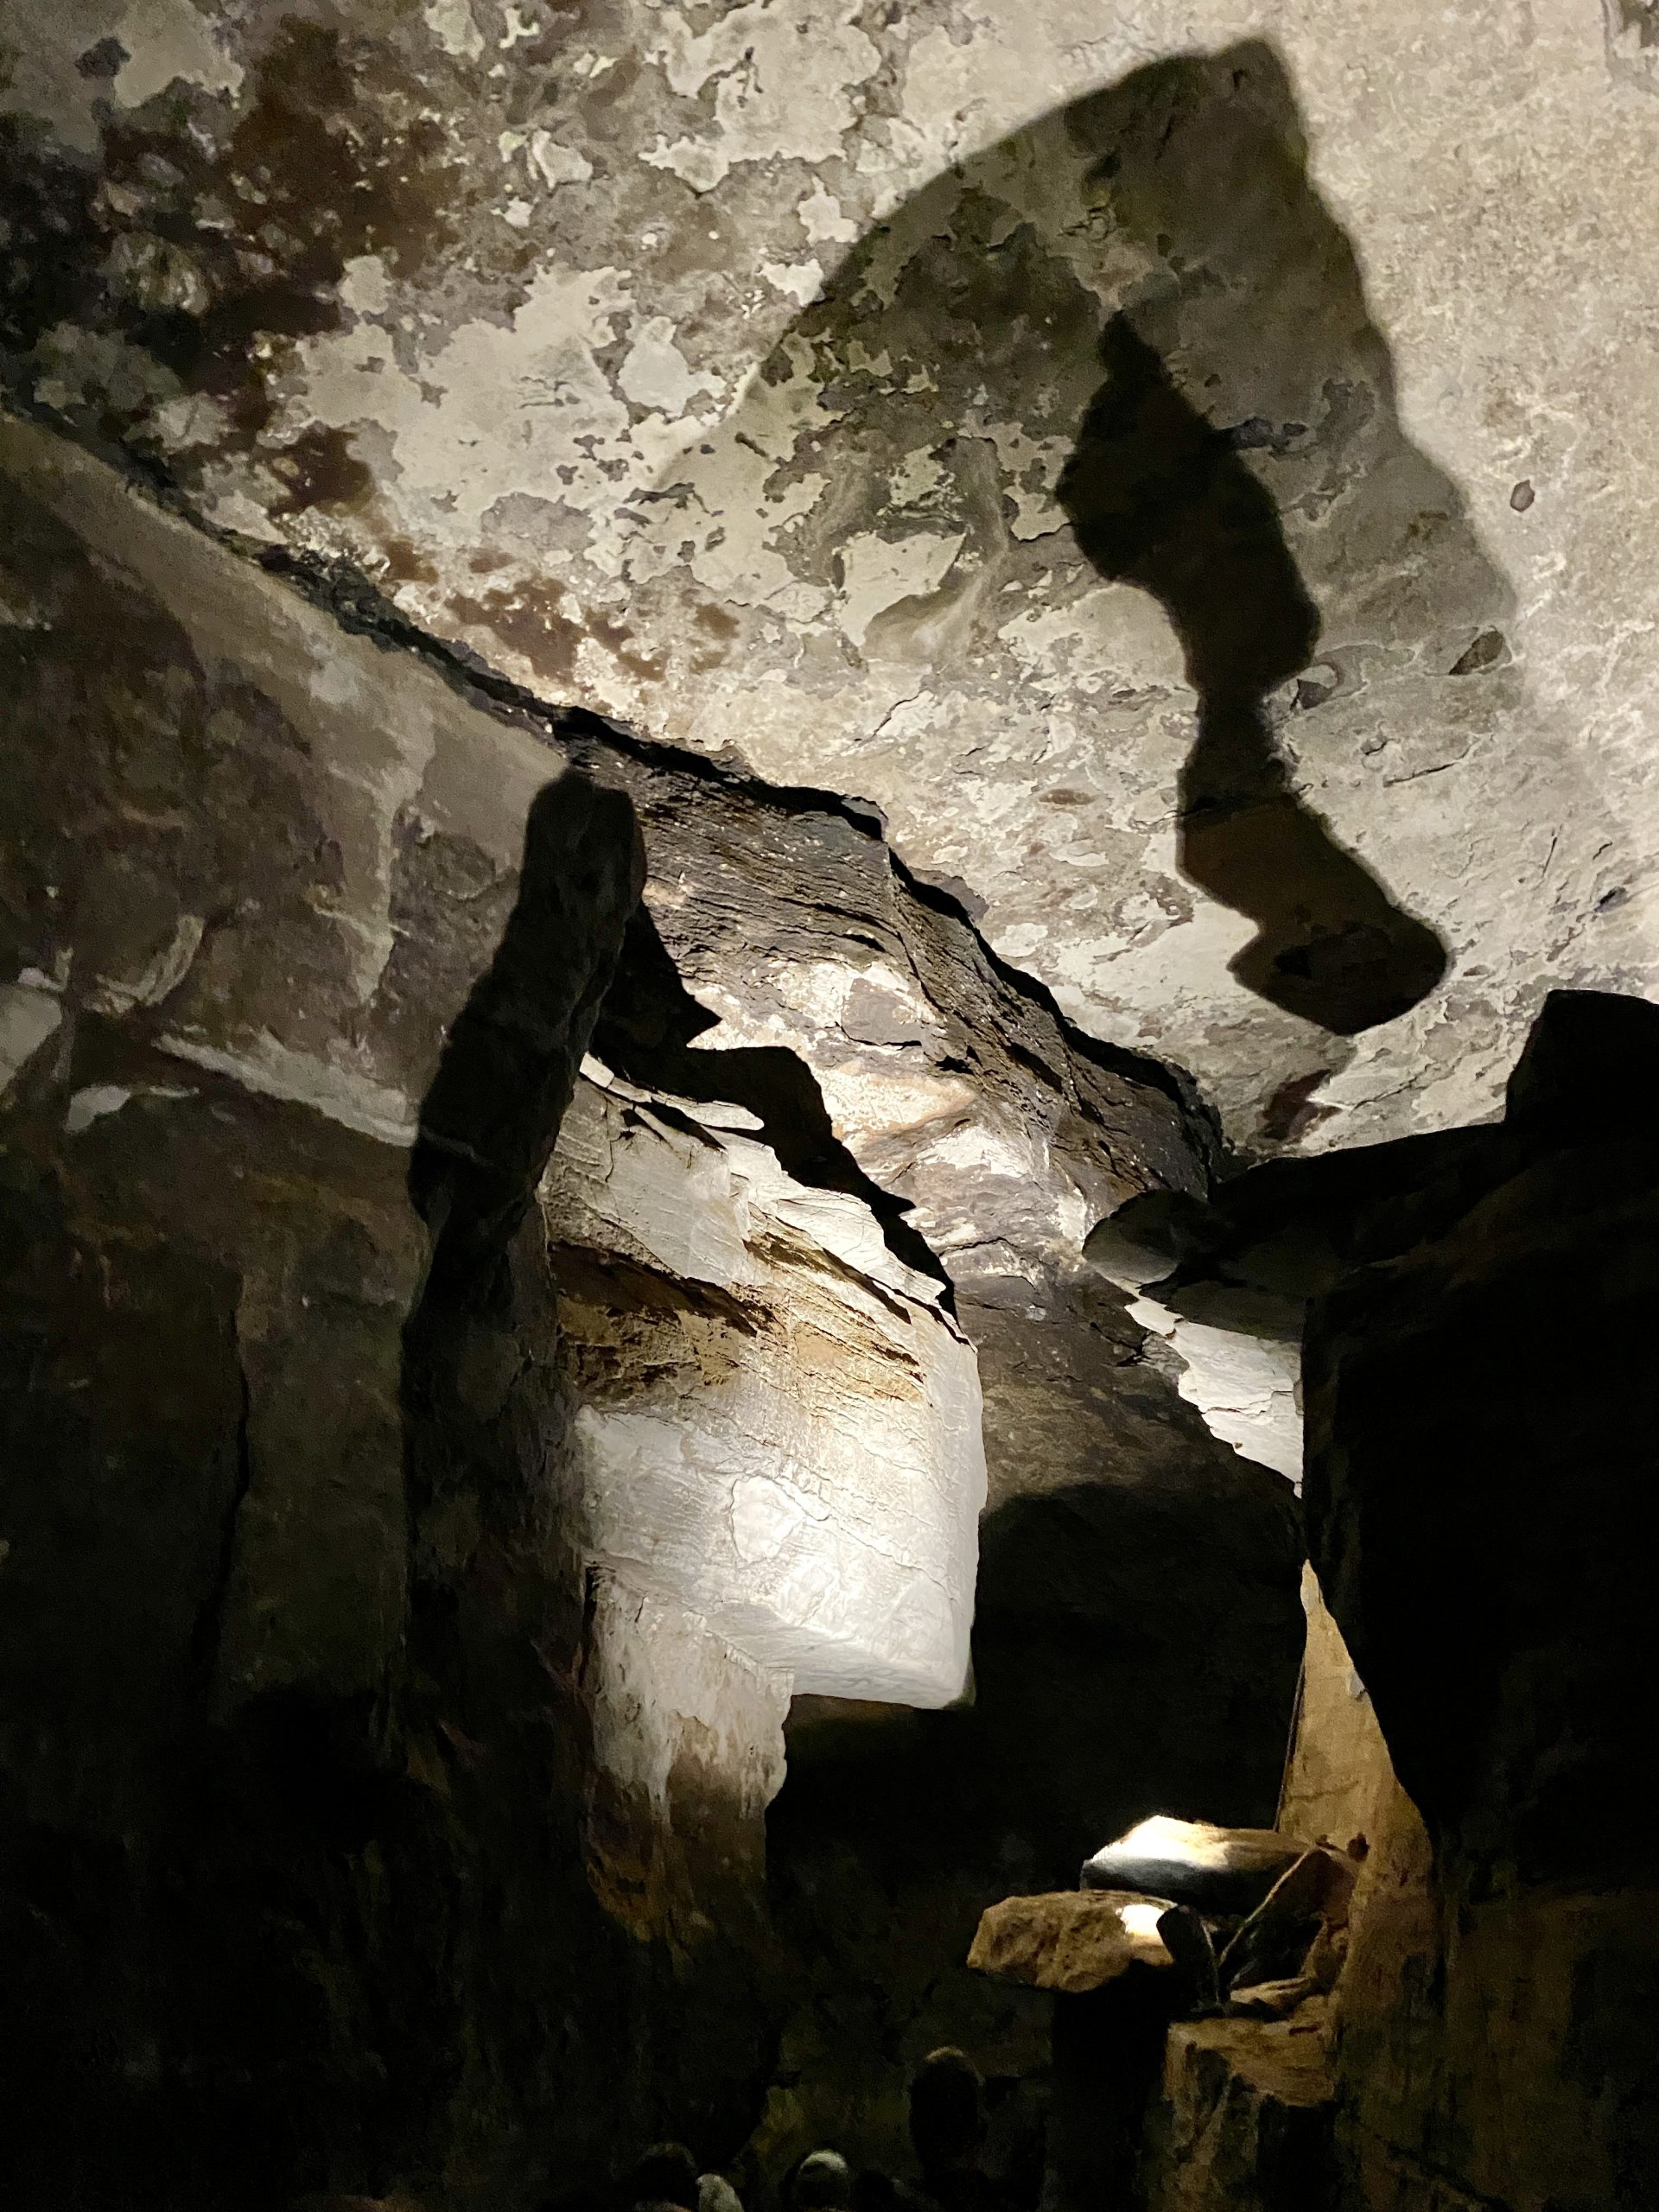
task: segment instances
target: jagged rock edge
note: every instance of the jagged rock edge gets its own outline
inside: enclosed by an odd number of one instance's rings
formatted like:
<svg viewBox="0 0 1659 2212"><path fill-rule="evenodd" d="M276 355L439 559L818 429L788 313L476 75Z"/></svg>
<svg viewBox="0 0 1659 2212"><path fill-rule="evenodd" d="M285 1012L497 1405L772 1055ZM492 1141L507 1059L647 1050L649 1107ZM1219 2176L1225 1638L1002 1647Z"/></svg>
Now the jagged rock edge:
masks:
<svg viewBox="0 0 1659 2212"><path fill-rule="evenodd" d="M1054 1021L1067 1048L1103 1071L1160 1092L1180 1109L1207 1175L1218 1179L1235 1165L1215 1114L1191 1071L1084 1032L1065 1014L1045 983L1007 960L983 936L959 898L914 873L887 838L879 811L870 803L816 786L777 785L709 756L657 740L585 707L553 705L495 669L476 650L438 638L410 620L352 563L276 546L251 544L241 533L206 528L182 501L168 500L171 511L291 588L353 635L366 638L385 650L412 652L471 704L484 703L541 737L552 737L570 747L575 764L589 769L608 751L649 770L667 771L784 815L830 814L880 845L899 887L912 899L963 928L994 976Z"/></svg>

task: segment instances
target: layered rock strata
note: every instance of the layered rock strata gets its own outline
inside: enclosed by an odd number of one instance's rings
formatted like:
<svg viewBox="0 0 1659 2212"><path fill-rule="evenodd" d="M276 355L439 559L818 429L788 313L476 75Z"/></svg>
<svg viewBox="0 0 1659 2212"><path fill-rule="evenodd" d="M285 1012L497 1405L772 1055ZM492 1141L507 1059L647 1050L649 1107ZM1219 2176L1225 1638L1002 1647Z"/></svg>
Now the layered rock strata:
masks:
<svg viewBox="0 0 1659 2212"><path fill-rule="evenodd" d="M794 1681L937 1705L962 1688L977 1508L994 1466L982 1721L1011 1744L1057 1554L1044 1517L1093 1524L1103 1558L1198 1547L1192 1599L1216 1624L1173 1690L1203 1721L1187 1751L1200 1787L1261 1791L1289 1680L1294 1541L1281 1483L1211 1440L1077 1249L1093 1214L1148 1184L1203 1191L1213 1140L1179 1080L1086 1039L893 860L871 818L822 793L776 791L536 702L425 645L347 575L280 573L238 558L67 446L5 425L8 756L6 1094L12 1447L9 1903L36 2037L31 2121L8 2154L92 2205L160 2171L185 2202L397 2182L526 2202L671 2126L723 2158L747 2129L785 1999L760 1894L762 1814L782 1775L781 1719ZM73 2145L48 2120L78 2082ZM1120 1794L1137 1752L1124 1745L1101 1786ZM1090 1667L1121 1674L1121 1647L1102 1635Z"/></svg>

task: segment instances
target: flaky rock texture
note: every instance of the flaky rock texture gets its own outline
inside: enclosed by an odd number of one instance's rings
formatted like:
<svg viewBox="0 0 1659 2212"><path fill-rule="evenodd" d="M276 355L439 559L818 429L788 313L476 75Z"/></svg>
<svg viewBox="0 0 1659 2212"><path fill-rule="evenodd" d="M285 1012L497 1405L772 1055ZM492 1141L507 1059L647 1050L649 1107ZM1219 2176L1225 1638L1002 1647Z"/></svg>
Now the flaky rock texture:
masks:
<svg viewBox="0 0 1659 2212"><path fill-rule="evenodd" d="M997 950L1041 976L1084 1027L1197 1069L1236 1138L1331 1145L1453 1123L1488 1109L1545 981L1641 984L1653 971L1646 723L1655 685L1643 583L1656 404L1643 363L1657 160L1649 14L1631 0L1485 0L1471 13L1311 0L1240 41L1236 11L1154 0L1106 19L1082 0L829 10L797 0L709 10L455 0L334 12L281 0L219 12L175 0L79 0L11 14L3 118L17 213L5 308L11 390L78 437L130 454L217 525L351 561L420 622L541 690L631 718L674 742L874 803L912 868L969 887ZM1152 471L1186 522L1132 543L1106 530L1074 465L1152 398ZM1188 755L1197 721L1241 708L1262 846L1244 874L1186 810L1217 761ZM1223 700L1211 613L1234 605L1260 646L1243 694ZM1233 565L1205 485L1255 509L1267 564ZM1411 1011L1344 1042L1348 987ZM1312 942L1278 933L1289 883L1329 926ZM1173 580L1182 542L1204 553L1192 590Z"/></svg>

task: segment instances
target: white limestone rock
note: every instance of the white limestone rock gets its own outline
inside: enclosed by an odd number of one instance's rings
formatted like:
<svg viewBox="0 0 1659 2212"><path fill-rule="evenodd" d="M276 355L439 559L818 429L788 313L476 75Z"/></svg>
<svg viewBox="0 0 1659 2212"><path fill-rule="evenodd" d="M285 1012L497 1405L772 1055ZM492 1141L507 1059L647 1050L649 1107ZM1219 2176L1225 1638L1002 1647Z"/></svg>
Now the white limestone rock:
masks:
<svg viewBox="0 0 1659 2212"><path fill-rule="evenodd" d="M985 1470L974 1351L938 1305L939 1285L896 1260L859 1200L793 1183L770 1150L741 1132L692 1122L692 1112L584 1080L567 1117L541 1198L567 1292L561 1308L585 1403L577 1416L593 1556L639 1586L672 1595L756 1663L791 1674L797 1690L938 1707L960 1695L965 1681Z"/></svg>

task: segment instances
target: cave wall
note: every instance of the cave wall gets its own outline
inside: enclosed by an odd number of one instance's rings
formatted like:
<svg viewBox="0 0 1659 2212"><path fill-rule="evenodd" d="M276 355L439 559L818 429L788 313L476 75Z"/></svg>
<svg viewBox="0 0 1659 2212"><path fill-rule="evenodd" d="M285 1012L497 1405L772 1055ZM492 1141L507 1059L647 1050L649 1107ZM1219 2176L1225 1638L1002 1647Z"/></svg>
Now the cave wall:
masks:
<svg viewBox="0 0 1659 2212"><path fill-rule="evenodd" d="M1189 1085L1151 1062L1083 1038L947 899L911 879L868 814L818 791L777 791L531 699L423 641L358 582L250 562L60 440L8 421L5 457L5 1133L9 1446L5 1910L16 1938L30 2122L7 2143L20 2183L73 2204L286 2202L302 2190L413 2186L441 2202L577 2201L664 2129L728 2157L779 2080L779 2031L805 2037L809 2073L879 2103L936 2020L986 1885L1080 1856L1128 1790L1174 1787L1223 1811L1271 1789L1298 1649L1290 1489L1217 1442L1179 1394L1173 1362L1080 1255L1094 1216L1141 1188L1206 1188L1217 1145ZM922 1766L946 1788L899 1882L876 1838L851 1854L861 1934L899 1993L856 2071L844 1948L798 1907L847 1834L780 1808L765 1895L762 1836L795 1669L846 1646L833 1588L762 1571L856 1500L856 1541L944 1567L936 1619L891 1596L843 1688L878 1659L923 1669L881 1685L937 1704L960 1688L974 1544L992 1561L971 1707L893 1718L935 1733ZM747 1613L645 1543L602 1440L703 1433L727 1477L779 1471L785 1367L800 1434L855 1440L867 1401L881 1452L751 1527ZM1030 1700L1095 1698L1110 1723L1063 1783L1027 1740ZM1140 1578L1180 1568L1189 1613L1166 1616ZM1007 2071L1033 2063L1028 2022L1007 2028ZM1144 1770L1162 1730L1185 1764Z"/></svg>
<svg viewBox="0 0 1659 2212"><path fill-rule="evenodd" d="M1636 2207L1649 2194L1650 2098L1643 2075L1643 2018L1654 1988L1654 1886L1648 1869L1541 1880L1471 1856L1456 1838L1433 1839L1418 1807L1400 1784L1339 1632L1332 1625L1314 1630L1282 1825L1293 1834L1365 1838L1369 1848L1351 1900L1349 1945L1318 2083L1319 2118L1335 2158L1337 2201L1360 2212L1471 2212L1471 2208ZM1199 2190L1194 2204L1235 2201ZM1595 1825L1595 1801L1585 1800L1584 1826Z"/></svg>
<svg viewBox="0 0 1659 2212"><path fill-rule="evenodd" d="M524 2191L671 2115L712 2148L772 2071L779 2154L939 2030L1019 2073L1031 2024L943 1967L976 1898L1049 1879L1154 1793L1160 1808L1252 1818L1276 1759L1298 1641L1284 1345L1206 1374L1217 1325L1133 1306L1081 1259L1090 1222L1138 1192L1202 1195L1218 1157L1197 1071L1223 1127L1257 1149L1441 1130L1494 1104L1546 981L1650 984L1652 683L1642 594L1656 48L1625 0L1486 0L1472 15L1325 1L1242 38L1227 10L1141 9L1132 23L1057 0L1008 25L981 8L829 16L793 0L683 17L672 10L86 0L8 22L0 361L9 483L2 618L20 797L4 861L16 1388L50 1445L6 1567L38 1630L10 1660L41 1726L12 1751L35 1985L118 2024L123 2090L163 2124L273 2143L314 2105L313 2164L382 2175L438 2111L457 2185L505 2155ZM513 1230L492 1319L448 1342L437 1378L484 1490L427 1497L406 1459L409 1319L428 1243L403 1186L446 1027L499 959L537 796L563 768L627 794L651 861L578 1112L651 1116L687 1157L757 1141L798 1194L857 1224L854 1295L982 1394L987 1515L974 1706L932 1716L804 1712L772 1823L774 1906L801 1962L781 2074L768 2035L757 1827L779 1774L777 1651L584 1526L607 1420L660 1425L742 1332L729 1279L570 1241L561 1206ZM250 1828L276 2039L193 2075L180 2056L218 1999L169 1997L182 2022L157 2044L155 1897L200 1898L200 1954L253 1923L218 1884ZM1411 2171L1504 2183L1480 2088L1376 2121ZM1494 1780L1456 1911L1485 1931L1500 2010L1508 1936L1555 1893L1494 1853ZM458 2058L461 2025L503 1940L603 1993L580 2037L533 1975ZM420 1665L482 1700L386 1757L390 1678ZM1237 766L1285 841L1246 855L1192 832ZM701 2047L696 1891L748 1929ZM182 1729L226 1799L205 1872L174 1776ZM86 1554L89 1625L55 1646L48 1557ZM848 1983L925 1926L891 2003L843 2008ZM439 1934L412 1994L384 1897ZM1450 1938L1402 1936L1397 1978L1433 1986ZM1318 892L1333 926L1296 939L1274 876ZM501 1875L527 1837L563 1871L544 1896ZM961 1555L926 1695L962 1657ZM1563 1744L1603 1690L1554 1680ZM524 2145L502 2113L590 2110ZM92 1990L104 1931L120 1926L119 1971Z"/></svg>
<svg viewBox="0 0 1659 2212"><path fill-rule="evenodd" d="M1571 2212L1643 2204L1651 2194L1656 2120L1646 2024L1656 1997L1654 1784L1645 1698L1655 1649L1644 1530L1651 1452L1654 1178L1646 1103L1659 1063L1659 1007L1635 996L1564 990L1550 994L1509 1079L1502 1122L1311 1160L1270 1162L1222 1186L1209 1207L1135 1200L1113 1224L1112 1248L1175 1261L1154 1289L1169 1303L1276 1294L1307 1300L1303 1357L1309 1637L1281 1823L1289 1833L1370 1845L1354 1888L1346 1962L1336 1987L1270 2027L1243 2021L1175 2031L1168 2088L1191 2170L1159 2169L1169 2202L1339 2203L1356 2211ZM1275 2196L1268 2164L1274 2105L1323 2120L1332 2165L1325 2194ZM1300 2032L1324 2078L1301 2097L1270 2043ZM1570 1370L1548 1356L1567 1316L1585 1358Z"/></svg>
<svg viewBox="0 0 1659 2212"><path fill-rule="evenodd" d="M527 2201L552 2159L601 2164L616 2115L640 2101L606 2062L646 2010L582 1871L582 1560L559 1528L570 1484L550 1287L533 1249L510 1238L486 1305L441 1319L404 1150L177 1060L75 1007L60 1020L48 1061L22 1069L5 1118L7 1541L4 1914L16 1973L6 2016L21 2102L3 2154L16 2199L90 2207L283 2203L328 2183L378 2190L404 2171L493 2179L510 2201ZM558 1992L579 1978L600 1993L594 2018L577 2032ZM538 2125L503 2144L499 2115L530 2106Z"/></svg>
<svg viewBox="0 0 1659 2212"><path fill-rule="evenodd" d="M1656 2143L1645 2028L1658 1987L1653 1777L1640 1699L1628 1694L1652 1666L1653 1626L1643 1549L1630 1540L1645 1492L1652 1365L1639 1355L1652 1311L1653 1178L1640 1099L1659 1055L1659 1010L1639 1000L1558 992L1548 1002L1509 1084L1506 1116L1447 1173L1366 1224L1369 1255L1313 1306L1306 1351L1310 1542L1323 1589L1368 1686L1403 1790L1385 1827L1374 1912L1357 1923L1345 1988L1338 2084L1357 2202L1499 2203L1520 2212L1638 2204L1649 2195ZM1586 1375L1569 1379L1516 1365L1542 1344L1565 1297L1594 1352Z"/></svg>

